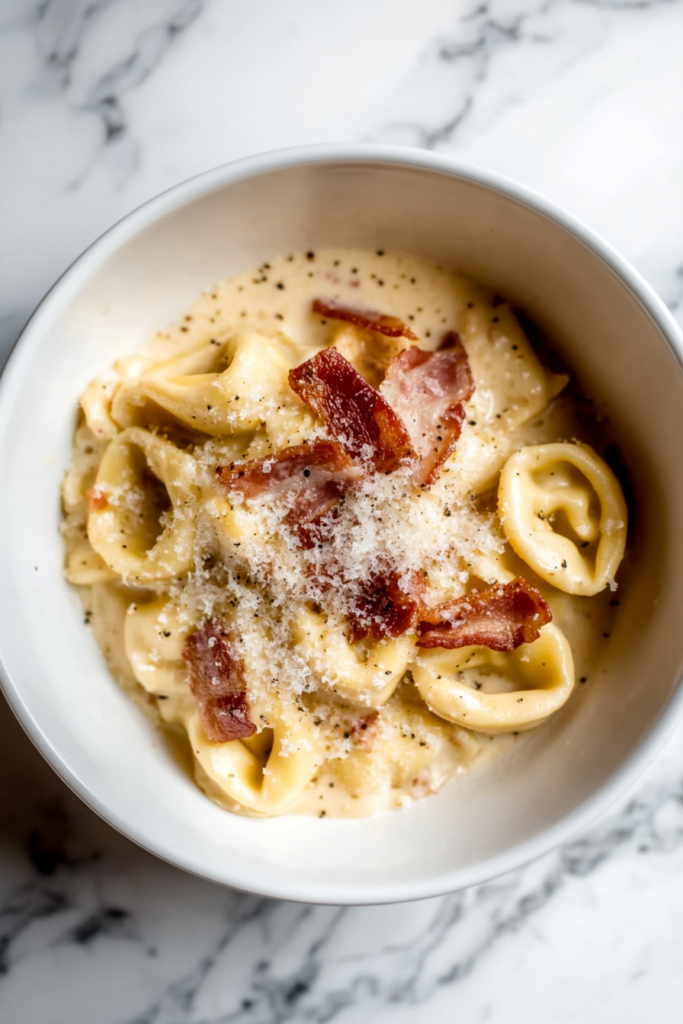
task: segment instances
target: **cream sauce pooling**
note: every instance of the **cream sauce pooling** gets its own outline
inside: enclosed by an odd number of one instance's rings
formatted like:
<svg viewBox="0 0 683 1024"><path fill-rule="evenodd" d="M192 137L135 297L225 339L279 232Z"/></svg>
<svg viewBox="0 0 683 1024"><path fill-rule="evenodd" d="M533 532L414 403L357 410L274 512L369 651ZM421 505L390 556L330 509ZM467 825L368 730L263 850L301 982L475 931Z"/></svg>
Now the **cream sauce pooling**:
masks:
<svg viewBox="0 0 683 1024"><path fill-rule="evenodd" d="M446 473L432 491L427 502L469 502L481 509L495 508L492 489L506 456L521 446L566 438L592 440L576 416L575 401L554 394L565 381L540 370L526 339L508 308L471 279L418 257L378 251L328 250L274 258L255 270L238 275L205 293L172 328L158 332L139 353L121 362L117 370L123 380L136 378L152 366L197 346L208 344L245 329L282 337L296 364L330 342L331 333L346 330L310 313L313 298L390 313L408 323L424 349L435 349L447 331L456 329L464 340L477 387L459 445ZM414 688L406 683L385 706L387 753L384 766L362 749L349 752L349 744L331 738L331 757L287 809L287 813L357 816L408 803L439 788L447 777L485 766L516 742L514 735L485 736L422 716L419 727L429 739L405 742L433 746L431 760L395 753L394 731L415 708ZM501 577L499 570L525 576L543 591L554 612L554 620L570 639L579 681L588 677L608 639L614 597L608 592L590 600L569 596L537 580L494 531L477 565L431 567L429 584L436 599L458 594L469 570L490 582ZM152 596L152 592L126 587L102 578L82 592L97 636L114 674L166 723L179 723L187 711L188 695L160 694L150 698L135 682L121 641L126 605ZM88 438L75 459L71 482L74 498L92 485L103 448ZM67 533L70 559L92 560L81 530L75 524ZM254 813L230 800L202 770L198 778L211 797L231 809ZM501 687L498 680L479 675L470 682L492 692ZM309 713L324 712L323 702L309 692ZM250 457L269 453L256 439L250 444ZM236 439L230 457L242 455L245 444ZM110 383L98 385L105 394Z"/></svg>

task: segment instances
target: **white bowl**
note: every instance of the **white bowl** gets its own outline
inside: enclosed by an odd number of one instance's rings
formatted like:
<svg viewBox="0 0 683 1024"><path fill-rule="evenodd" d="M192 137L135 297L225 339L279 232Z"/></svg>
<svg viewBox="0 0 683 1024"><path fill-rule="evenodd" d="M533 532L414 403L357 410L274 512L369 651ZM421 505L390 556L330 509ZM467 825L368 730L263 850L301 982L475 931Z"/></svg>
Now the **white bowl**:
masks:
<svg viewBox="0 0 683 1024"><path fill-rule="evenodd" d="M683 567L683 476L678 469L679 440L683 435L683 379L680 332L661 302L640 277L604 243L561 211L519 186L426 152L344 146L273 153L220 168L174 188L130 215L101 238L69 269L35 312L11 359L0 386L0 607L0 654L6 696L30 736L63 779L97 812L138 844L181 867L218 882L265 895L313 902L382 903L436 895L491 878L541 854L588 823L629 786L682 715L683 632L679 623ZM62 577L59 486L67 465L78 397L93 376L175 316L207 286L280 252L334 245L408 250L468 271L525 309L548 333L576 376L609 416L629 466L635 508L618 623L599 680L578 691L561 714L522 744L513 758L408 809L358 821L289 817L261 820L235 816L210 803L172 757L163 740L111 678L82 614L78 597Z"/></svg>

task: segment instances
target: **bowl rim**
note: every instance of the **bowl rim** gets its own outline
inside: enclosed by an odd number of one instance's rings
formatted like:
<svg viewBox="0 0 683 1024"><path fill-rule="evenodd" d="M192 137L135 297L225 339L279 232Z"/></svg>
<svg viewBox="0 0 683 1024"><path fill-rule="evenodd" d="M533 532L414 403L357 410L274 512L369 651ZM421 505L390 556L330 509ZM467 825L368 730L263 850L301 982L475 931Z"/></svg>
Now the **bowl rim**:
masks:
<svg viewBox="0 0 683 1024"><path fill-rule="evenodd" d="M112 225L73 261L41 300L13 346L0 379L0 444L7 426L6 407L17 380L54 313L114 253L141 230L192 201L243 180L295 168L325 164L373 164L429 171L459 178L508 197L557 224L591 250L619 277L652 318L683 371L683 333L660 297L636 269L605 240L572 214L533 190L502 175L463 160L423 150L394 146L359 144L317 144L270 151L223 164L185 180L151 198ZM95 813L140 847L172 865L204 879L261 896L305 903L344 905L375 905L430 898L484 883L544 855L591 825L628 791L672 735L683 716L683 687L680 680L654 725L621 766L572 812L534 837L468 867L441 874L435 878L388 884L374 882L342 887L316 883L281 884L273 875L261 878L233 876L228 872L202 870L151 835L142 834L106 805L54 745L26 704L9 671L2 653L0 621L0 685L11 708L28 737L68 787Z"/></svg>

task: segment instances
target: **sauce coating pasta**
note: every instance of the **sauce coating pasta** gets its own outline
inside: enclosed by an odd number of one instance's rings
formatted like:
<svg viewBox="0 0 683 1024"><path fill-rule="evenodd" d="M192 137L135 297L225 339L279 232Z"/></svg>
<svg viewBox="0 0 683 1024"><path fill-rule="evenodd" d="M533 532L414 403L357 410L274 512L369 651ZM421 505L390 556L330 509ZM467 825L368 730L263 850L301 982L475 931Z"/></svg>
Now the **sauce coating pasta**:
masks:
<svg viewBox="0 0 683 1024"><path fill-rule="evenodd" d="M228 810L260 816L290 813L360 817L436 793L448 778L482 769L561 709L597 664L615 613L615 579L625 548L627 511L618 480L597 452L567 377L544 366L511 307L471 279L418 257L381 251L329 250L280 256L205 293L181 320L94 380L83 396L63 497L67 579L80 588L95 635L114 675L160 725L188 738L198 785Z"/></svg>

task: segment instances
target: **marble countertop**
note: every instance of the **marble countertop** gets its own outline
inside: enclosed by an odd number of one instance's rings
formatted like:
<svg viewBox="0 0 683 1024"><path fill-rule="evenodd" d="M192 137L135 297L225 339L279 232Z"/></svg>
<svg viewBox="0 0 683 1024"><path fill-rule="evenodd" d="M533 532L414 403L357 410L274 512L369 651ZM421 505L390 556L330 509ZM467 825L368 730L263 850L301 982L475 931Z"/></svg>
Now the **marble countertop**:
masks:
<svg viewBox="0 0 683 1024"><path fill-rule="evenodd" d="M34 305L71 260L115 220L160 190L209 167L262 150L315 141L391 142L449 153L516 178L563 205L597 229L638 267L683 323L683 2L672 0L350 0L344 3L286 0L0 0L0 351L6 354ZM636 1024L649 1017L666 1024L683 1020L683 730L679 731L628 798L585 834L526 868L475 889L420 903L378 908L307 907L244 896L185 875L136 848L87 810L52 773L0 702L0 1021L12 1024L271 1024L282 1022L408 1024L487 1021L493 1024Z"/></svg>

